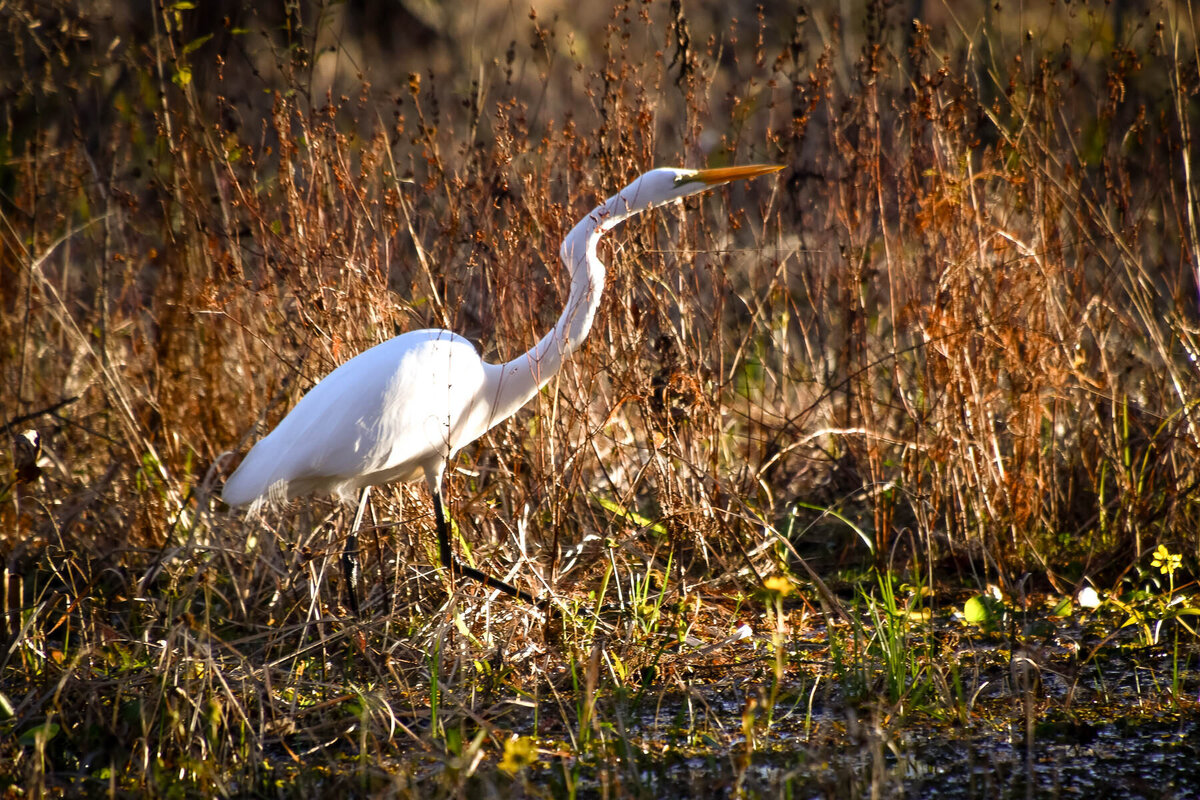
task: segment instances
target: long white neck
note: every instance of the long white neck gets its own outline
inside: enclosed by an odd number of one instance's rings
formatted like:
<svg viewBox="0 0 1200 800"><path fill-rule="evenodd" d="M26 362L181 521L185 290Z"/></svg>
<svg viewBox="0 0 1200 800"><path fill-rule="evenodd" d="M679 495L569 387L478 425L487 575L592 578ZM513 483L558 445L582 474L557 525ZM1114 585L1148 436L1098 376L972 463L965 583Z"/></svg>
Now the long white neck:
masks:
<svg viewBox="0 0 1200 800"><path fill-rule="evenodd" d="M634 181L578 222L562 242L560 256L571 278L569 295L564 309L555 326L531 350L495 368L500 370L490 422L492 426L506 419L522 407L560 370L565 359L580 347L590 330L600 302L605 278L605 267L597 255L597 245L603 233L650 206L637 200L638 181Z"/></svg>

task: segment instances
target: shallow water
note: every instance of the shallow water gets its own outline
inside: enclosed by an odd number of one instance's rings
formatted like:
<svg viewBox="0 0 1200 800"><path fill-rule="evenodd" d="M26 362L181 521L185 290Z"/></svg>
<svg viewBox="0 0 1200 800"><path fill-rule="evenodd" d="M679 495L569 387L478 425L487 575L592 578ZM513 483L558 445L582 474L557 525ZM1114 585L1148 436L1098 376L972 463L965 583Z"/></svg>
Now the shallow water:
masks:
<svg viewBox="0 0 1200 800"><path fill-rule="evenodd" d="M703 736L689 745L672 736L653 735L663 730L663 711L682 717L682 704L671 709L662 704L657 713L625 728L636 747L612 760L617 766L581 770L579 787L584 797L601 790L598 772L610 769L609 789L615 780L631 795L651 797L693 796L838 797L900 796L949 800L960 798L1090 797L1103 798L1200 798L1200 724L1193 715L1130 716L1085 724L1053 715L1036 720L1029 740L1019 718L1007 727L993 723L946 724L908 720L901 729L891 729L877 720L862 720L850 709L816 711L810 718L787 718L748 750L744 736L734 735L721 744L719 735ZM742 714L737 699L708 698L711 710L734 721Z"/></svg>
<svg viewBox="0 0 1200 800"><path fill-rule="evenodd" d="M963 700L926 696L920 703L887 701L879 670L859 673L859 690L850 692L845 676L833 676L822 629L813 629L789 642L787 674L779 686L771 725L764 722L774 677L764 641L737 643L721 653L729 664L697 664L694 673L675 672L678 689L599 706L611 733L608 759L572 761L579 796L814 797L1017 798L1200 798L1200 720L1196 698L1200 683L1194 643L1181 649L1178 662L1168 646L1140 647L1133 629L1109 631L1090 621L1051 620L1033 637L981 633L948 619L930 625L929 636L945 636L946 662L954 661ZM557 786L553 766L541 774Z"/></svg>

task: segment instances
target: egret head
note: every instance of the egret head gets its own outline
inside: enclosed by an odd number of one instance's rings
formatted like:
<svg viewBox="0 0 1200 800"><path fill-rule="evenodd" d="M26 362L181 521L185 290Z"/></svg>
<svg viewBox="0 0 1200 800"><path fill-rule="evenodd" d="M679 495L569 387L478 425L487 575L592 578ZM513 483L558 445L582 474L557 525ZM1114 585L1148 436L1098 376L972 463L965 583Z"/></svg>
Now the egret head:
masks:
<svg viewBox="0 0 1200 800"><path fill-rule="evenodd" d="M621 218L695 194L734 180L751 178L775 172L784 168L779 165L748 165L705 169L659 168L649 171L623 189L614 200L618 200L624 207L613 209ZM620 220L612 220L613 225Z"/></svg>

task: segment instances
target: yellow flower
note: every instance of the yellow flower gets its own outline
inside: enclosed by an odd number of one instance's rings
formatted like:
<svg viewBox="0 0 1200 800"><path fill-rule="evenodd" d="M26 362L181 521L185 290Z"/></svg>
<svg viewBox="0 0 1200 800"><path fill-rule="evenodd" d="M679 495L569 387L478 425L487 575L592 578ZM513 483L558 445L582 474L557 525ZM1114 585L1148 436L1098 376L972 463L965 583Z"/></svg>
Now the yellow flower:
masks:
<svg viewBox="0 0 1200 800"><path fill-rule="evenodd" d="M505 742L503 757L499 764L499 768L510 775L515 775L521 770L537 761L537 750L536 745L532 737L524 736L518 737L514 736Z"/></svg>
<svg viewBox="0 0 1200 800"><path fill-rule="evenodd" d="M1172 554L1165 545L1160 544L1153 553L1152 562L1152 566L1159 569L1162 574L1170 575L1181 566L1182 555L1176 554Z"/></svg>
<svg viewBox="0 0 1200 800"><path fill-rule="evenodd" d="M775 593L784 598L794 591L794 586L787 577L777 575L765 579L763 583L765 589L769 592Z"/></svg>

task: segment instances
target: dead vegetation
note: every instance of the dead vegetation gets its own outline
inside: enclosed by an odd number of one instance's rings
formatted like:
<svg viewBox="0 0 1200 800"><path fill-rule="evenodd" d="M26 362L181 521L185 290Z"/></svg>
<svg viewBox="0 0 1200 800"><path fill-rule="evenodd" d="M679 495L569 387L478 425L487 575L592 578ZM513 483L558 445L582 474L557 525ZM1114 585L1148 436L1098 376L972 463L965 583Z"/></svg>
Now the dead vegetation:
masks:
<svg viewBox="0 0 1200 800"><path fill-rule="evenodd" d="M58 3L17 2L0 11L7 51L0 153L0 409L10 437L36 430L41 453L7 449L0 507L7 645L0 663L0 692L11 704L0 777L46 791L183 785L200 794L274 793L277 764L301 764L369 790L417 791L438 764L441 791L460 792L485 754L503 753L507 721L536 704L586 745L597 681L635 687L662 664L661 640L702 628L719 640L767 575L786 570L807 581L796 551L820 574L862 562L913 570L934 584L1045 590L1071 595L1085 578L1108 588L1160 543L1196 565L1198 228L1192 162L1198 67L1192 21L1173 6L1115 13L1064 3L970 19L942 6L915 22L890 3L867 3L862 24L823 12L704 9L663 1L620 5L601 19L485 11L472 39L445 20L410 20L405 47L383 54L365 8L301 4L256 13L237 4L166 3L144 22L116 3L111 16ZM447 602L424 491L400 485L375 493L364 546L371 596L363 619L347 618L335 574L346 510L320 500L245 521L216 500L230 466L324 374L352 355L401 331L434 325L464 333L493 361L526 349L554 322L567 289L557 244L582 212L651 165L786 163L783 174L632 221L606 244L607 295L588 343L530 407L460 456L446 476L460 552L526 586L542 580L574 610L553 637L530 610L464 585ZM588 612L616 600L639 609L614 629Z"/></svg>

